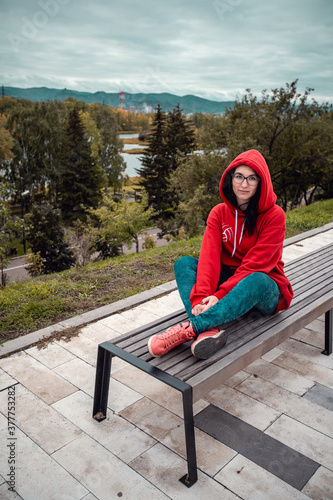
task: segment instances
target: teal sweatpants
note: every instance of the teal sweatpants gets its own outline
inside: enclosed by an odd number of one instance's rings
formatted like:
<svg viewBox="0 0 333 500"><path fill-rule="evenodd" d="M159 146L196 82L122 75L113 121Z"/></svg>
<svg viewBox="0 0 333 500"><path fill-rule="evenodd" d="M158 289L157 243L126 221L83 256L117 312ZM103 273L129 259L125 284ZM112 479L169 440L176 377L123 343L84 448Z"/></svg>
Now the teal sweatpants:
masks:
<svg viewBox="0 0 333 500"><path fill-rule="evenodd" d="M256 272L247 276L238 283L230 292L207 311L195 317L191 311L190 293L196 281L197 274L198 258L187 256L177 260L174 265L175 275L179 293L196 335L211 328L220 326L228 322L240 317L255 307L264 314L271 314L275 312L278 304L280 293L278 286L267 274L260 272ZM218 287L231 276L222 268L220 276Z"/></svg>

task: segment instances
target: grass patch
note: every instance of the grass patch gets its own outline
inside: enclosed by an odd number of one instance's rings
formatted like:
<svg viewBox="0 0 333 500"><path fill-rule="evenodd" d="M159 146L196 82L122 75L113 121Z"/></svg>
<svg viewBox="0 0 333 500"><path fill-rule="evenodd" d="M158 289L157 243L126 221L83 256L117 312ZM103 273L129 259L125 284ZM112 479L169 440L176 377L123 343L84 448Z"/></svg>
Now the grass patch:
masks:
<svg viewBox="0 0 333 500"><path fill-rule="evenodd" d="M288 238L295 235L324 225L333 222L333 199L329 199L311 204L311 205L298 208L286 213L286 238Z"/></svg>
<svg viewBox="0 0 333 500"><path fill-rule="evenodd" d="M64 272L17 282L9 283L4 289L0 290L0 342L4 342L58 322L67 318L78 315L101 306L106 305L149 289L174 279L173 263L180 257L186 255L199 256L202 237L197 237L190 240L171 243L167 246L156 248L135 254L130 254L107 260L90 264L82 268L75 268ZM287 213L287 227L286 238L333 221L333 200L326 200L307 207L302 207Z"/></svg>

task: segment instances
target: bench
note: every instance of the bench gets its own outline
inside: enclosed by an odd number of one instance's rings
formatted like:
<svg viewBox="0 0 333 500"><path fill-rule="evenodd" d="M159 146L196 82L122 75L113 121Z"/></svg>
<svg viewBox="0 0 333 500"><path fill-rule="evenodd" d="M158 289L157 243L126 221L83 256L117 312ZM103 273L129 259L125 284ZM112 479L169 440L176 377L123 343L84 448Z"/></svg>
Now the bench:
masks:
<svg viewBox="0 0 333 500"><path fill-rule="evenodd" d="M325 347L323 354L330 355L332 351L333 268L333 243L293 261L285 266L286 273L292 284L295 295L290 308L272 316L266 316L255 310L224 326L229 336L225 347L207 360L199 360L191 354L189 342L178 347L162 358L151 358L147 346L147 341L151 335L162 332L174 324L187 319L185 309L177 311L159 320L134 330L109 341L99 344L98 348L93 411L93 416L98 422L106 418L112 356L116 356L181 392L183 404L187 466L187 473L179 480L189 487L197 481L197 470L193 410L193 403L204 397L209 392L221 384L320 316L325 313Z"/></svg>

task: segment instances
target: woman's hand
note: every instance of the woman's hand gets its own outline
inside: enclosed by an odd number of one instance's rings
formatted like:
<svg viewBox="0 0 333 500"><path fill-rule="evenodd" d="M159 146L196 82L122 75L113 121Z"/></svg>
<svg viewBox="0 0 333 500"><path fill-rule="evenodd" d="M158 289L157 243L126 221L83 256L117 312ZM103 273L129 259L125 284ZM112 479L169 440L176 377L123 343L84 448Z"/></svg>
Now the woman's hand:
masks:
<svg viewBox="0 0 333 500"><path fill-rule="evenodd" d="M204 308L202 312L206 312L207 310L218 302L218 298L214 295L210 296L209 296L202 300L202 304L204 304Z"/></svg>
<svg viewBox="0 0 333 500"><path fill-rule="evenodd" d="M200 314L207 311L207 310L218 302L218 298L216 296L212 295L207 297L203 299L201 303L196 305L191 311L194 316L198 316Z"/></svg>
<svg viewBox="0 0 333 500"><path fill-rule="evenodd" d="M200 304L198 304L192 308L192 311L191 311L194 316L197 316L203 312L205 305L204 306L201 302Z"/></svg>

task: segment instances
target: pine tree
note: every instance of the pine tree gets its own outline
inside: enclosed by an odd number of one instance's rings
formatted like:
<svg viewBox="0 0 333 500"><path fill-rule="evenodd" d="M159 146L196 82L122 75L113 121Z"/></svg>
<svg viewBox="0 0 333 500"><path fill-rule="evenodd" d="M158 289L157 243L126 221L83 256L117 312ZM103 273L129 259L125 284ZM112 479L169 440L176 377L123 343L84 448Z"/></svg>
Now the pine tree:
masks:
<svg viewBox="0 0 333 500"><path fill-rule="evenodd" d="M158 213L161 217L168 218L174 210L175 205L177 205L177 198L174 192L170 188L169 181L171 173L178 168L180 158L188 155L194 150L195 144L194 134L183 115L178 105L173 111L166 116L162 113L160 105L158 105L151 132L148 138L148 147L145 151L141 160L143 167L137 171L141 177L141 186L144 187L148 195L148 202Z"/></svg>
<svg viewBox="0 0 333 500"><path fill-rule="evenodd" d="M93 159L90 145L86 136L85 130L76 107L69 113L69 120L64 151L64 164L62 170L62 175L60 191L61 199L60 203L62 212L65 218L73 219L83 215L85 207L91 207L95 208L102 199L103 173L102 169Z"/></svg>
<svg viewBox="0 0 333 500"><path fill-rule="evenodd" d="M167 125L165 132L166 149L167 149L170 161L170 170L173 171L178 167L179 155L188 155L193 152L195 145L195 139L193 130L190 127L183 115L178 104L176 108L168 114Z"/></svg>
<svg viewBox="0 0 333 500"><path fill-rule="evenodd" d="M151 132L148 137L148 146L144 152L141 161L143 167L137 171L141 178L140 185L146 190L148 197L148 204L160 213L165 204L165 200L162 199L167 189L167 178L169 173L168 162L168 157L165 145L165 124L166 120L165 115L162 111L159 104L157 110L153 123Z"/></svg>

